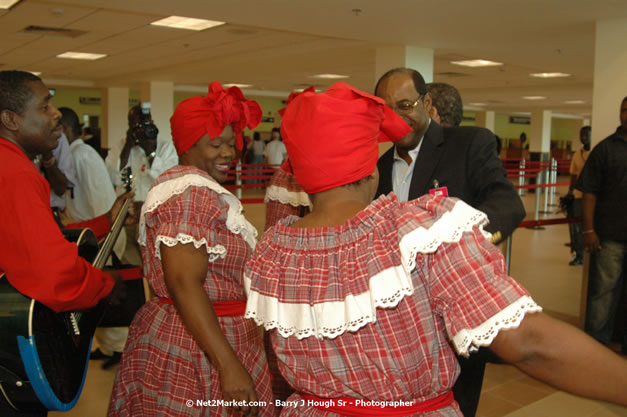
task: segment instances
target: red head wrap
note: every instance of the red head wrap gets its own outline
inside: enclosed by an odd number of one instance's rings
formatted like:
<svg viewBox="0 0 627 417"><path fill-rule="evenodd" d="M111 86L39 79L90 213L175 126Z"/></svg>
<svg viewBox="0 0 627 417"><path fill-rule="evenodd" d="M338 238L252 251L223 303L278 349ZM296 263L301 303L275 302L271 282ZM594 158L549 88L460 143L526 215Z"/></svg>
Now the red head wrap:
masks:
<svg viewBox="0 0 627 417"><path fill-rule="evenodd" d="M193 97L183 100L177 107L170 120L173 141L179 156L192 147L205 133L212 139L219 136L227 125L231 125L236 136L236 147L241 150L243 146L242 130L246 127L253 129L260 123L262 116L262 111L258 103L253 100L246 99L240 89L234 86L225 90L219 82L214 81L209 85L208 94L204 97Z"/></svg>
<svg viewBox="0 0 627 417"><path fill-rule="evenodd" d="M295 96L291 95L286 108L282 110L281 132L288 152L290 164L298 182L307 193L312 194L357 181L374 173L379 153L378 143L398 140L410 133L411 129L404 120L388 107L382 99L358 90L343 82L339 82L332 85L325 93L316 94L312 89Z"/></svg>

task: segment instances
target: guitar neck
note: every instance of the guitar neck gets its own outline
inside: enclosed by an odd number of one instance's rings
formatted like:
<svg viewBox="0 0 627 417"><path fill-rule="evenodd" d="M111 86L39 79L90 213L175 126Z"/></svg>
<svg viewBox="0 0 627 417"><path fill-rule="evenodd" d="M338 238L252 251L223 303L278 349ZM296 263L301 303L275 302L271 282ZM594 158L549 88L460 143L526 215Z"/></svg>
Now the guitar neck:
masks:
<svg viewBox="0 0 627 417"><path fill-rule="evenodd" d="M121 209L113 223L111 229L108 233L96 257L93 262L93 265L98 268L102 268L106 262L118 237L127 215L129 207L132 202L131 199L126 199Z"/></svg>

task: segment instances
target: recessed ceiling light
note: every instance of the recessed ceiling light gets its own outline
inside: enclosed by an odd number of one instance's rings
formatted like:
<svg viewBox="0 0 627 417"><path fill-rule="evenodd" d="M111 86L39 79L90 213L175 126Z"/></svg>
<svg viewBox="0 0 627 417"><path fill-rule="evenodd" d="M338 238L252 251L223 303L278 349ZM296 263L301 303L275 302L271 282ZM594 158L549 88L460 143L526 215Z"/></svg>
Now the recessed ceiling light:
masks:
<svg viewBox="0 0 627 417"><path fill-rule="evenodd" d="M530 74L531 77L542 78L552 78L569 77L572 75L570 74L558 72L548 72L546 73L534 73Z"/></svg>
<svg viewBox="0 0 627 417"><path fill-rule="evenodd" d="M332 74L319 74L315 75L309 76L309 78L326 79L345 79L350 77L346 75Z"/></svg>
<svg viewBox="0 0 627 417"><path fill-rule="evenodd" d="M254 86L250 84L231 83L226 83L222 85L227 88L232 87L247 88Z"/></svg>
<svg viewBox="0 0 627 417"><path fill-rule="evenodd" d="M547 98L544 96L523 96L522 98L526 100L543 100Z"/></svg>
<svg viewBox="0 0 627 417"><path fill-rule="evenodd" d="M106 54L87 53L79 52L68 52L70 51L59 54L55 57L62 58L72 59L87 60L95 60L103 58L107 56Z"/></svg>
<svg viewBox="0 0 627 417"><path fill-rule="evenodd" d="M0 0L0 9L8 9L10 8L20 0Z"/></svg>
<svg viewBox="0 0 627 417"><path fill-rule="evenodd" d="M36 76L40 76L42 73L43 72L31 71L30 72L30 73Z"/></svg>
<svg viewBox="0 0 627 417"><path fill-rule="evenodd" d="M476 60L472 60L452 61L449 63L462 66L473 67L499 66L504 64L500 62L498 62L480 59L474 59Z"/></svg>
<svg viewBox="0 0 627 417"><path fill-rule="evenodd" d="M225 22L202 19L192 18L177 16L172 16L150 23L151 25L182 29L192 30L199 31L218 26L226 24Z"/></svg>
<svg viewBox="0 0 627 417"><path fill-rule="evenodd" d="M487 103L481 102L471 102L473 103L468 103L468 105L479 106L483 106L487 105Z"/></svg>
<svg viewBox="0 0 627 417"><path fill-rule="evenodd" d="M567 100L562 102L564 104L583 104L586 102L583 100Z"/></svg>

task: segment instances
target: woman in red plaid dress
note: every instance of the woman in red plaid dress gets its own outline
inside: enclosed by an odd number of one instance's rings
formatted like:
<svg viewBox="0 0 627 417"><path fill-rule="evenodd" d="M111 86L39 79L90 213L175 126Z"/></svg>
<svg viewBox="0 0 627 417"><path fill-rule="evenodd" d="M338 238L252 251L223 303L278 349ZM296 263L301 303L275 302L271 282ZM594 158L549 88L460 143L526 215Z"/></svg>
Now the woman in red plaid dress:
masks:
<svg viewBox="0 0 627 417"><path fill-rule="evenodd" d="M573 327L546 317L524 288L506 274L503 258L482 229L488 217L457 199L430 195L402 204L392 193L372 201L378 185L378 141L401 138L412 130L381 100L339 82L322 94L304 93L290 101L282 116L282 129L295 177L312 199L313 211L302 219L288 216L265 234L246 266L245 283L248 293L247 316L264 325L269 332L282 374L296 391L283 405L281 416L462 416L451 390L460 370L453 349L466 356L484 345L528 373L558 387L574 393L627 405L627 362Z"/></svg>
<svg viewBox="0 0 627 417"><path fill-rule="evenodd" d="M219 83L213 82L206 97L193 97L180 103L171 119L173 140L181 163L161 175L152 186L142 208L139 237L146 275L156 294L138 313L132 323L109 405L109 416L233 416L250 415L271 416L275 414L267 363L259 330L252 321L244 319L245 299L242 276L244 264L256 245L256 229L244 218L240 201L218 183L225 182L233 158L236 140L241 141L242 127L255 127L261 119L261 110L255 101L246 100L237 87L225 91Z"/></svg>
<svg viewBox="0 0 627 417"><path fill-rule="evenodd" d="M311 208L311 202L308 196L303 190L296 180L293 174L290 173L291 169L289 163L289 158L282 164L281 168L274 173L267 187L264 200L266 207L266 214L265 231L273 226L280 220L291 215L302 217L310 212Z"/></svg>

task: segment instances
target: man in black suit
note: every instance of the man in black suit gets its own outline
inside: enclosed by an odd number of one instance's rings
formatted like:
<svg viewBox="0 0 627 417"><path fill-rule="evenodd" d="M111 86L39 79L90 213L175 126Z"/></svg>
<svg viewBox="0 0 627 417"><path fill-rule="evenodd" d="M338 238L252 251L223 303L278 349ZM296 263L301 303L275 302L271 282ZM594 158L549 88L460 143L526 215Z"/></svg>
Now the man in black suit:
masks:
<svg viewBox="0 0 627 417"><path fill-rule="evenodd" d="M457 197L474 207L486 213L491 223L485 229L493 233L495 242L506 239L524 218L525 210L513 184L508 180L501 162L497 155L494 136L488 129L472 127L443 128L428 117L432 102L423 78L417 71L405 68L390 70L378 81L375 92L409 124L413 131L380 157L378 167L380 178L377 196L394 191L402 202L417 198L433 189L446 188L449 196Z"/></svg>
<svg viewBox="0 0 627 417"><path fill-rule="evenodd" d="M525 216L525 210L515 188L509 180L497 154L495 137L489 130L477 127L442 127L428 116L432 106L432 98L426 87L424 79L417 71L405 67L389 71L380 78L375 88L375 94L385 100L388 106L394 109L409 124L413 131L395 144L396 145L380 157L377 165L380 177L377 196L394 191L401 201L412 200L432 191L458 198L486 213L490 222L486 229L493 234L493 242L496 243L509 236ZM471 355L469 359L459 359L462 370L453 390L464 416L473 417L477 410L486 361L490 357L484 348L479 353Z"/></svg>

